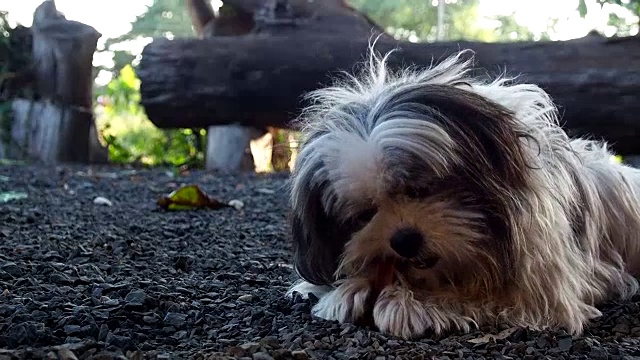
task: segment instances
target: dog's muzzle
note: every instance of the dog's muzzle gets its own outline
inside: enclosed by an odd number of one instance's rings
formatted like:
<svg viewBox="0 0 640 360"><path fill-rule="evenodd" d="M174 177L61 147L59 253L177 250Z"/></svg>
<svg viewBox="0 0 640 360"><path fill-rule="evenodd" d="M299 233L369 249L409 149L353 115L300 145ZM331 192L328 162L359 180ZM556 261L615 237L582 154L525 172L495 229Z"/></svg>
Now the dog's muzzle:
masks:
<svg viewBox="0 0 640 360"><path fill-rule="evenodd" d="M404 228L395 232L390 241L391 248L399 255L404 258L409 259L413 258L419 255L421 249L424 243L423 235L419 231L409 228Z"/></svg>
<svg viewBox="0 0 640 360"><path fill-rule="evenodd" d="M424 237L420 231L412 228L401 228L394 233L390 240L390 247L400 256L406 261L400 262L400 268L403 265L411 266L419 269L427 269L435 266L439 260L438 256L429 252L427 248L428 246Z"/></svg>

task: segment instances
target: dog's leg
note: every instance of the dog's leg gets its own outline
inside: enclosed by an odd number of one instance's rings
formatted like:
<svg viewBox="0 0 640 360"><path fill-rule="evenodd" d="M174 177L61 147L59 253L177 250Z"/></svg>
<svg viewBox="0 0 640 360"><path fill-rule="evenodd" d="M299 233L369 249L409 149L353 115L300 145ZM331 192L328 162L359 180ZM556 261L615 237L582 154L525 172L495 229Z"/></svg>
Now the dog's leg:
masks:
<svg viewBox="0 0 640 360"><path fill-rule="evenodd" d="M328 286L322 286L313 284L303 280L299 280L299 281L289 288L285 295L286 298L292 298L295 292L299 293L303 299L307 299L309 296L309 294L313 294L317 298L321 298L332 290L332 287Z"/></svg>
<svg viewBox="0 0 640 360"><path fill-rule="evenodd" d="M469 332L473 326L477 327L476 321L470 317L465 315L462 306L458 309L458 305L448 301L436 300L418 301L411 291L405 288L396 286L389 286L382 291L374 307L373 314L375 324L381 332L406 339L416 338L422 336L428 331L440 334L447 330L454 329Z"/></svg>
<svg viewBox="0 0 640 360"><path fill-rule="evenodd" d="M367 297L370 291L370 284L366 278L355 278L346 280L333 290L320 297L318 302L312 309L312 314L320 318L331 321L336 320L341 323L352 323L356 321L365 313Z"/></svg>

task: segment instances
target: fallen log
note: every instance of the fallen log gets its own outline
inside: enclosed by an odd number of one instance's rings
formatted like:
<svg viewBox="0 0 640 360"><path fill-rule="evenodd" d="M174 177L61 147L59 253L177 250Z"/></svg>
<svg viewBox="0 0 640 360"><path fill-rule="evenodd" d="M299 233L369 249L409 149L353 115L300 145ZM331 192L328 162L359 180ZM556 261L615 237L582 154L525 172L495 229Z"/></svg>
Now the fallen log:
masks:
<svg viewBox="0 0 640 360"><path fill-rule="evenodd" d="M138 72L141 82L141 101L152 123L162 128L201 127L234 123L256 127L267 126L286 128L304 105L301 95L331 82L330 76L342 70L351 70L365 55L371 37L328 34L299 30L279 35L251 35L197 39L156 40L145 47ZM413 64L425 66L461 49L469 48L476 52L476 65L490 74L500 74L506 69L509 74L521 74L520 80L538 84L548 91L561 108L564 126L574 134L606 139L622 154L640 153L640 143L636 140L640 131L640 48L640 37L612 38L591 35L585 38L562 42L485 43L465 41L430 43L398 42L388 37L381 38L376 44L376 50L383 53L395 48L401 50L390 59L390 66Z"/></svg>

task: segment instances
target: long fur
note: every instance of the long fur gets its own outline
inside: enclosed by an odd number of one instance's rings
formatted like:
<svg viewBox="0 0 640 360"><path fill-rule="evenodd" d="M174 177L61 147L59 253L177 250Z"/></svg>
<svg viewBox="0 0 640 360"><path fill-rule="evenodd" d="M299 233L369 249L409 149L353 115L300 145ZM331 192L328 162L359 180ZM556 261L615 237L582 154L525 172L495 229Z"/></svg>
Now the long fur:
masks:
<svg viewBox="0 0 640 360"><path fill-rule="evenodd" d="M428 270L415 265L395 269L395 281L384 288L373 302L373 319L378 329L406 339L456 329L464 331L485 323L503 323L534 328L562 328L579 335L590 320L601 315L596 305L613 297L626 298L638 292L637 274L640 269L640 174L637 170L615 162L606 144L579 138L570 139L558 124L559 114L550 97L540 87L503 76L490 80L472 76L472 53L464 50L425 70L414 67L392 72L387 64L392 52L380 57L372 50L362 72L337 80L335 85L312 92L308 97L312 102L299 119L304 140L291 179L291 197L294 267L301 279L286 294L314 292L320 299L312 313L326 319L352 323L367 311L367 297L372 294L371 271L379 258L398 257L389 246L389 240L399 228L410 227L421 231L429 245L418 257L436 256L441 260Z"/></svg>

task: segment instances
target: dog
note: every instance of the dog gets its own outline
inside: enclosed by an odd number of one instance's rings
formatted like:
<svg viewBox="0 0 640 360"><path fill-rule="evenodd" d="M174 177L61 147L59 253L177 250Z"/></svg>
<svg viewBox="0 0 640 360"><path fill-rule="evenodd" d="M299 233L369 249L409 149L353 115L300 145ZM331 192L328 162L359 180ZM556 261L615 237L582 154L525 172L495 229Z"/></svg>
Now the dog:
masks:
<svg viewBox="0 0 640 360"><path fill-rule="evenodd" d="M392 71L389 60L395 49L382 55L370 49L361 71L334 79L332 84L306 94L309 102L297 120L303 139L289 183L290 219L294 271L300 279L291 285L285 296L317 297L311 314L323 319L352 324L369 317L379 332L406 339L454 331L467 333L482 326L504 325L534 329L563 329L573 335L582 334L590 321L602 315L597 305L614 298L627 299L638 291L637 275L640 269L640 171L615 160L607 142L568 135L559 124L559 111L548 93L535 84L519 82L505 73L493 78L473 76L474 51L462 50L422 69L414 65Z"/></svg>

